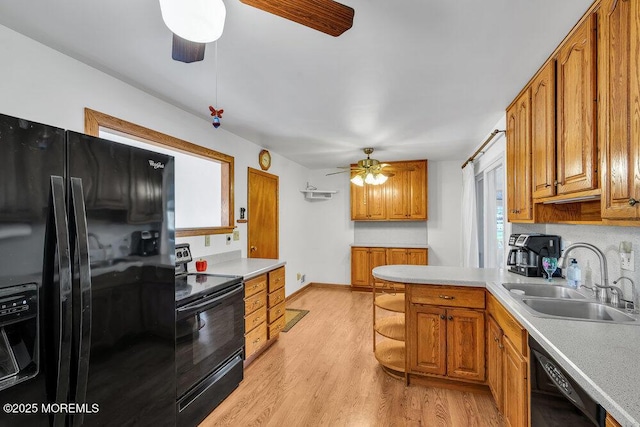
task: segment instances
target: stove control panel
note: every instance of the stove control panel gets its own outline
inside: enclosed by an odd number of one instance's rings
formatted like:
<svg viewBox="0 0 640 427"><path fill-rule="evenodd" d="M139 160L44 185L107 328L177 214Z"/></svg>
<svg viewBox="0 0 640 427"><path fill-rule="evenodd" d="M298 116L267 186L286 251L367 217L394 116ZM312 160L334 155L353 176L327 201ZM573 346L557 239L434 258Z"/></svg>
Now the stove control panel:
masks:
<svg viewBox="0 0 640 427"><path fill-rule="evenodd" d="M176 246L176 265L182 264L186 264L192 261L192 257L189 244L180 244Z"/></svg>

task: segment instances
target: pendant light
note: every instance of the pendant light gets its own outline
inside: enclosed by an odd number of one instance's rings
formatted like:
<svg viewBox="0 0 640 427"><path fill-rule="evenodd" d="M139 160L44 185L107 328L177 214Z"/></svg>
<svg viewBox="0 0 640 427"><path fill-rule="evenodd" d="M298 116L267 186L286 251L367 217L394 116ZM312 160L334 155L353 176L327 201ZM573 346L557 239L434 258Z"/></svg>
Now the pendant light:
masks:
<svg viewBox="0 0 640 427"><path fill-rule="evenodd" d="M222 0L159 0L163 20L168 28L175 34L182 38L193 42L202 43L208 43L217 40L222 34L226 16L226 9Z"/></svg>

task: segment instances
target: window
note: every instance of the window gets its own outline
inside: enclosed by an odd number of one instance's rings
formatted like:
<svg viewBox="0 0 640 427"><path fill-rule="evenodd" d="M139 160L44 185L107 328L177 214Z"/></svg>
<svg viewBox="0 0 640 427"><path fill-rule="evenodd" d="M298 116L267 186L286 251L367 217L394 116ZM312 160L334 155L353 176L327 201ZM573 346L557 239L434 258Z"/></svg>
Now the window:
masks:
<svg viewBox="0 0 640 427"><path fill-rule="evenodd" d="M139 147L173 155L176 159L176 237L231 233L234 227L233 176L234 158L207 148L128 122L87 108L85 112L85 134L96 136Z"/></svg>
<svg viewBox="0 0 640 427"><path fill-rule="evenodd" d="M476 176L476 189L478 216L478 223L480 262L480 267L491 268L505 268L505 235L504 212L504 175L505 171L502 158L486 168Z"/></svg>

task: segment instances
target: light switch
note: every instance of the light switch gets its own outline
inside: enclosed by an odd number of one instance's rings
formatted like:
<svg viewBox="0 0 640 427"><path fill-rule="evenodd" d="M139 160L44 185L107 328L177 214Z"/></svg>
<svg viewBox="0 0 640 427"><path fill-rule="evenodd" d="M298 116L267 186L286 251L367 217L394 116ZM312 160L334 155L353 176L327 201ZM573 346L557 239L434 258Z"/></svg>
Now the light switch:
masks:
<svg viewBox="0 0 640 427"><path fill-rule="evenodd" d="M238 241L240 238L239 230L234 230L233 233L233 239L234 241Z"/></svg>

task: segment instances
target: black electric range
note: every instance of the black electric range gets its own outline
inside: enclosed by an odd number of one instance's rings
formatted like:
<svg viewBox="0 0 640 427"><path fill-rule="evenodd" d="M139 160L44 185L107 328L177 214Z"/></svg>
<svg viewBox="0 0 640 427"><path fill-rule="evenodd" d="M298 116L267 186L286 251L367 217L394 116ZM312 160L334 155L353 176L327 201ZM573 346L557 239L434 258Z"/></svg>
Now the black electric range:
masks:
<svg viewBox="0 0 640 427"><path fill-rule="evenodd" d="M187 264L193 260L188 243L176 245L176 292L176 392L177 426L197 426L210 412L236 388L243 378L244 335L245 331L244 310L244 286L242 276L218 275L188 272Z"/></svg>

